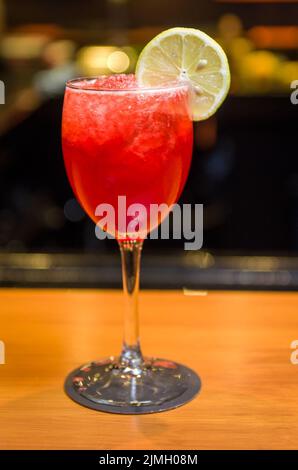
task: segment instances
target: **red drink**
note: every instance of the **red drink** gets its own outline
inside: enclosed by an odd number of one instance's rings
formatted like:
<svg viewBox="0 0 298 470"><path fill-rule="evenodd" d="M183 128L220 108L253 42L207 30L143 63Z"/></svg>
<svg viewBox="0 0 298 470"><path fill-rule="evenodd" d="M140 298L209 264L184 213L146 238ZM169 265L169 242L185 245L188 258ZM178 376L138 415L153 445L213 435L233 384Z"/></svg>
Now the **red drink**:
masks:
<svg viewBox="0 0 298 470"><path fill-rule="evenodd" d="M118 239L129 238L129 232L118 227L118 196L126 196L126 205L143 204L147 210L147 232L155 228L149 218L149 204L166 204L170 206L177 201L187 178L192 152L193 126L188 107L188 89L183 84L165 88L139 89L133 75L119 75L85 80L78 80L68 85L66 89L63 116L63 150L66 168L71 185L78 199L85 210L94 221L100 225L100 218L95 215L97 205L105 203L112 205L115 211L115 230L110 230ZM159 218L159 223L167 216L168 210L164 209Z"/></svg>

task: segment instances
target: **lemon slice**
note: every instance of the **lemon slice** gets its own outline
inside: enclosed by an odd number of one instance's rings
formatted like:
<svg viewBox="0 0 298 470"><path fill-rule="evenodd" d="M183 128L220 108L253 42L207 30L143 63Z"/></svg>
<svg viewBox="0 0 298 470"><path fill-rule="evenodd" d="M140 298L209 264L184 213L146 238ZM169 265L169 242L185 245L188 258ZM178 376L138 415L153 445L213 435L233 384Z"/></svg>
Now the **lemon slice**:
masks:
<svg viewBox="0 0 298 470"><path fill-rule="evenodd" d="M158 35L146 45L139 57L136 67L136 77L140 86L152 87L163 86L174 81L180 80L189 83L191 91L191 105L193 116L193 120L198 121L206 119L215 113L224 100L228 92L230 84L230 73L227 58L221 46L208 35L197 29L177 27L166 30Z"/></svg>

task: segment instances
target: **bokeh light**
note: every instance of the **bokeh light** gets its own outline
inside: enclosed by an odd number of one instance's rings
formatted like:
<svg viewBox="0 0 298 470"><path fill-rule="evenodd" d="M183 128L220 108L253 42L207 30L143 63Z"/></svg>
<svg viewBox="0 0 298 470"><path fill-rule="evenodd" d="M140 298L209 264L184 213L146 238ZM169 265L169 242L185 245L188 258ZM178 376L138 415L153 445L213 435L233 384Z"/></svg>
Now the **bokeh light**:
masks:
<svg viewBox="0 0 298 470"><path fill-rule="evenodd" d="M128 56L125 52L120 50L116 50L109 55L107 59L107 65L110 70L115 73L122 73L126 71L129 67L130 63L130 60Z"/></svg>

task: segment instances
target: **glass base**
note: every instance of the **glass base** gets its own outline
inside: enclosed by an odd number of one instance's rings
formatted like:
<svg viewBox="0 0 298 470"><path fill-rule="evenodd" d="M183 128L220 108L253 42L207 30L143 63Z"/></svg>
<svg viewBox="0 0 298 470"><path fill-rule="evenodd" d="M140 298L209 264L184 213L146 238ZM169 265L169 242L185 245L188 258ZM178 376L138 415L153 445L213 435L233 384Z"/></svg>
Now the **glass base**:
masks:
<svg viewBox="0 0 298 470"><path fill-rule="evenodd" d="M201 381L195 372L184 366L164 359L146 358L138 368L137 372L126 366L119 357L112 357L84 365L70 373L65 382L65 390L68 396L78 403L89 408L101 411L123 414L141 414L165 411L183 405L195 397L201 388Z"/></svg>

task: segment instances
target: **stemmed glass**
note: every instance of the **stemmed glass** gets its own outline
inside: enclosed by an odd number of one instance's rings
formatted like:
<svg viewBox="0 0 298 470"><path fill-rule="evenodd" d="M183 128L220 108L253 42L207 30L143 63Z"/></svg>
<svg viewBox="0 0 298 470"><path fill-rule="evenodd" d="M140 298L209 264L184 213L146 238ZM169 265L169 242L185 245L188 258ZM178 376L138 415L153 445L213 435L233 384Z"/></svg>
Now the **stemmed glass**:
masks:
<svg viewBox="0 0 298 470"><path fill-rule="evenodd" d="M186 367L168 360L144 357L140 348L138 314L138 298L141 252L144 239L168 215L171 205L177 201L187 178L192 152L193 128L188 105L188 86L180 82L159 88L139 88L133 75L115 75L108 77L87 78L71 80L66 85L63 113L62 135L64 160L69 180L79 202L98 227L104 229L117 239L121 250L123 285L125 300L124 335L122 351L119 357L112 357L88 363L71 372L66 380L65 389L68 395L77 402L90 408L115 413L131 414L150 413L174 408L192 399L200 390L200 380L194 372ZM113 221L109 224L99 208L113 208ZM152 221L150 217L150 209L155 203L160 207L158 218ZM123 214L124 208L118 203L124 199L127 207L147 209ZM124 214L126 223L118 223Z"/></svg>

